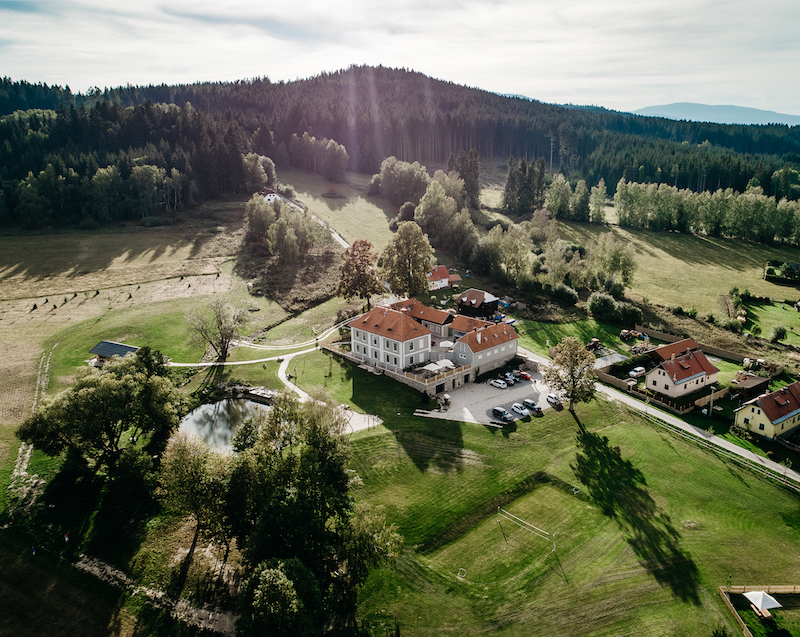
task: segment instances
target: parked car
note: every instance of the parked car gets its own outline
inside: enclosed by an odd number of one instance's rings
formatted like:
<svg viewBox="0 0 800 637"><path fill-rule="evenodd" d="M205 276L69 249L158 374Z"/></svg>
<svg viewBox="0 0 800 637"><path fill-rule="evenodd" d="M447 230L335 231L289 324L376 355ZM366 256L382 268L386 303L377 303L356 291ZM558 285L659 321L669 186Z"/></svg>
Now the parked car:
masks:
<svg viewBox="0 0 800 637"><path fill-rule="evenodd" d="M632 378L638 378L646 374L646 370L643 366L638 366L629 371L628 376Z"/></svg>
<svg viewBox="0 0 800 637"><path fill-rule="evenodd" d="M546 397L547 402L551 404L552 406L556 407L561 405L561 401L559 397L555 394L551 393L549 393Z"/></svg>
<svg viewBox="0 0 800 637"><path fill-rule="evenodd" d="M528 409L524 407L521 403L516 403L516 402L512 404L511 409L522 417L527 417L531 415Z"/></svg>
<svg viewBox="0 0 800 637"><path fill-rule="evenodd" d="M489 384L495 387L500 388L507 388L507 384L504 380L498 379L490 379Z"/></svg>
<svg viewBox="0 0 800 637"><path fill-rule="evenodd" d="M517 379L524 380L531 380L531 376L528 372L520 370L514 372L514 374Z"/></svg>
<svg viewBox="0 0 800 637"><path fill-rule="evenodd" d="M513 418L511 414L502 407L493 407L492 412L493 416L498 419L507 422L513 422Z"/></svg>
<svg viewBox="0 0 800 637"><path fill-rule="evenodd" d="M542 408L537 405L535 401L529 398L525 398L523 402L524 407L529 410L530 413L535 416L542 415Z"/></svg>
<svg viewBox="0 0 800 637"><path fill-rule="evenodd" d="M508 385L513 385L517 380L513 373L509 372L506 372L503 377L505 381L506 381Z"/></svg>

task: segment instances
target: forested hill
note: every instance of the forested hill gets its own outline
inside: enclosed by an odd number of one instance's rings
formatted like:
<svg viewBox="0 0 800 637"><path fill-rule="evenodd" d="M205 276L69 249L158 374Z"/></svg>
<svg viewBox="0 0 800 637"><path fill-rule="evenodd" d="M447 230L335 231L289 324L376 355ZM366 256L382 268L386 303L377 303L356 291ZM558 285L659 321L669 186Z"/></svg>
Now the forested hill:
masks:
<svg viewBox="0 0 800 637"><path fill-rule="evenodd" d="M506 160L511 155L529 160L541 158L572 181L583 178L591 185L603 178L612 189L622 176L629 181L662 183L698 191L731 188L742 193L755 178L768 195L783 196L770 190L774 174L788 164L793 169L800 167L800 127L723 125L650 118L600 109L559 106L523 98L503 96L435 79L408 70L362 66L292 82L273 83L264 78L226 83L202 83L172 86L131 86L73 94L67 87L0 80L0 110L40 109L38 115L0 117L0 170L7 208L15 210L21 192L16 186L32 171L34 178L50 164L62 177L61 159L68 169L77 162L75 179L92 177L94 169L113 164L127 177L129 164L144 156L151 165L188 174L203 196L240 187L225 175L223 157L253 151L281 162L293 162L292 134L335 140L346 148L351 169L374 174L387 156L432 166L444 165L451 153L477 148L482 162ZM149 103L176 104L179 110L153 109ZM202 170L210 171L204 179L197 176Z"/></svg>

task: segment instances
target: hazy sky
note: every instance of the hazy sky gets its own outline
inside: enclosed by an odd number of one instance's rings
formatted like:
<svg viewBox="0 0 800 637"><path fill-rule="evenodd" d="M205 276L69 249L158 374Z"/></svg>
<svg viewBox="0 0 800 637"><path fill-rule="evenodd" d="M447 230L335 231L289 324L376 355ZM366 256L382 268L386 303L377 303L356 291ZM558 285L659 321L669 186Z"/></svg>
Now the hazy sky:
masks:
<svg viewBox="0 0 800 637"><path fill-rule="evenodd" d="M153 0L0 0L0 73L13 79L69 85L73 91L84 91L92 86L231 80L261 76L287 81L361 64L408 68L442 79L499 93L518 94L553 103L594 104L626 112L650 105L683 101L744 106L800 115L800 0L521 0L469 1L390 0L368 2L356 0L233 1L179 0L164 2Z"/></svg>

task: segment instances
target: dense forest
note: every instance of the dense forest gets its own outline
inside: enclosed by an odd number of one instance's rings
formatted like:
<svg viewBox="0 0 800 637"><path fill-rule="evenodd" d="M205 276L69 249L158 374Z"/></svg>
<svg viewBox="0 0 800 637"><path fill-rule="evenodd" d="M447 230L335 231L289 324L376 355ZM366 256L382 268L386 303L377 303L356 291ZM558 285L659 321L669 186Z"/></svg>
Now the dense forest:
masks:
<svg viewBox="0 0 800 637"><path fill-rule="evenodd" d="M68 87L0 80L0 220L30 227L148 216L155 210L169 210L227 192L245 191L248 186L242 159L252 153L272 159L275 165L292 164L315 170L334 180L342 179L344 167L375 174L386 157L444 167L449 156L474 148L484 163L513 156L530 164L543 160L550 173L562 172L573 185L583 178L587 184L629 182L664 184L697 192L727 189L743 193L749 185L761 185L765 195L797 199L797 188L779 192L785 181L772 178L780 169L800 167L800 127L719 125L643 117L596 108L566 107L495 94L434 79L407 70L378 67L355 67L289 83L272 83L266 77L234 82L166 86L130 86L73 94ZM101 170L97 189L89 186ZM113 203L98 203L99 193Z"/></svg>

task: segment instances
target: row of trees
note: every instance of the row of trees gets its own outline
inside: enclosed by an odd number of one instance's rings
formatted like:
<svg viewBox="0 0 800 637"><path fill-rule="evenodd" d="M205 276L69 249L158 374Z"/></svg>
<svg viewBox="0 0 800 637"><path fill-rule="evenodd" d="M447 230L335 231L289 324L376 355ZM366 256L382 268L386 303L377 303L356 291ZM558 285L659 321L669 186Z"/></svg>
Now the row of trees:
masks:
<svg viewBox="0 0 800 637"><path fill-rule="evenodd" d="M321 175L330 181L339 182L344 182L349 163L349 156L345 147L331 139L317 139L305 131L302 135L292 134L288 146L288 154L291 165L311 171ZM277 153L281 155L281 148Z"/></svg>
<svg viewBox="0 0 800 637"><path fill-rule="evenodd" d="M779 200L765 195L761 187L755 186L740 194L730 189L699 193L666 185L630 183L622 179L618 184L614 200L620 226L658 230L673 230L681 232L695 232L713 236L726 236L762 242L780 241L800 244L800 205L797 201Z"/></svg>

